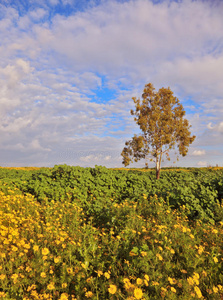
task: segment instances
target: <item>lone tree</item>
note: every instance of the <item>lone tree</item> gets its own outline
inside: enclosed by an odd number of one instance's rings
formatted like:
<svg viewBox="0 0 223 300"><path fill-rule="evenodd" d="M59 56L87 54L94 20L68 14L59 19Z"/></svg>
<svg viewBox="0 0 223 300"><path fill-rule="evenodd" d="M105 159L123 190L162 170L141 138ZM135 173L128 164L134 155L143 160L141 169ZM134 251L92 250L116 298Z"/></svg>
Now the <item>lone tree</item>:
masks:
<svg viewBox="0 0 223 300"><path fill-rule="evenodd" d="M150 83L145 85L141 100L134 97L132 98L135 104L135 111L131 110L131 115L135 115L134 119L142 131L141 135L135 135L131 140L126 142L123 150L121 154L123 158L123 163L126 167L131 162L147 158L150 154L150 161L154 161L156 164L156 179L159 179L160 175L161 163L164 154L169 161L169 151L177 145L180 155L185 156L187 155L189 145L194 141L195 136L191 136L190 127L188 120L184 118L185 112L177 97L174 97L173 93L170 88L162 88L156 93L154 86Z"/></svg>

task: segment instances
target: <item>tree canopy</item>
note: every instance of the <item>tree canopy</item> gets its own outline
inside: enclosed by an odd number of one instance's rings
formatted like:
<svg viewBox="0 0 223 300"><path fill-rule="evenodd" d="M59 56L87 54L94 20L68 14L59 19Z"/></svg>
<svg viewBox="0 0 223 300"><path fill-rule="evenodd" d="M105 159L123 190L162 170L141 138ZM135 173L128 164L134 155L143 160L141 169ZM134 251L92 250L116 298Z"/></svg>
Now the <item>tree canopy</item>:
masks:
<svg viewBox="0 0 223 300"><path fill-rule="evenodd" d="M135 110L130 111L131 115L136 116L133 118L142 131L142 135L134 135L132 139L126 142L123 150L121 154L123 158L123 163L126 167L131 162L150 157L150 159L156 163L156 178L159 179L162 159L164 154L169 161L169 151L177 146L180 155L185 156L187 155L189 145L195 140L195 135L191 136L189 121L183 117L185 116L185 111L178 98L176 98L170 88L161 88L157 93L152 83L146 84L141 99L132 98L135 104Z"/></svg>

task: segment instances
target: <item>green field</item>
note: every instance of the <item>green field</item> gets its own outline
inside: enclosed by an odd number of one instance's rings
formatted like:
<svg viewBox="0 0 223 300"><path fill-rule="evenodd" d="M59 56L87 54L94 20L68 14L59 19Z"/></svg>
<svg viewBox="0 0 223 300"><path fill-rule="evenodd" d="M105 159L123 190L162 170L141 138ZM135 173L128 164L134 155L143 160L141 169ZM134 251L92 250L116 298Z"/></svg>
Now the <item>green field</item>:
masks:
<svg viewBox="0 0 223 300"><path fill-rule="evenodd" d="M177 169L164 169L159 180L155 180L155 171L143 169L109 169L99 166L92 168L70 167L65 164L51 168L0 168L0 299L26 299L101 299L171 299L223 299L223 169L197 169L193 168Z"/></svg>

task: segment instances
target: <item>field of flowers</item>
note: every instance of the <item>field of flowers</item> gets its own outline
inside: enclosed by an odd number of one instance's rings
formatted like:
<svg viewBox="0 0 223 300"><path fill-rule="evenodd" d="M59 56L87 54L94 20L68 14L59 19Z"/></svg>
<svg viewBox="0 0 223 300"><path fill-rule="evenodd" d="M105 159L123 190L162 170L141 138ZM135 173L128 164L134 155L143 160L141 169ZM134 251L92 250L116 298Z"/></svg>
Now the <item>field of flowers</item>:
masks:
<svg viewBox="0 0 223 300"><path fill-rule="evenodd" d="M110 198L103 202L105 207L91 216L82 202L78 199L68 197L57 201L47 198L40 201L34 196L4 183L0 190L0 299L8 300L49 299L71 300L94 299L125 299L129 300L140 299L170 299L208 299L219 300L223 299L223 220L215 223L204 222L199 219L191 220L187 218L187 207L183 205L177 211L168 205L162 197L148 195L144 194L133 200L129 199L118 201L114 198ZM89 201L96 203L97 199L93 197ZM223 211L223 207L219 205L219 211Z"/></svg>

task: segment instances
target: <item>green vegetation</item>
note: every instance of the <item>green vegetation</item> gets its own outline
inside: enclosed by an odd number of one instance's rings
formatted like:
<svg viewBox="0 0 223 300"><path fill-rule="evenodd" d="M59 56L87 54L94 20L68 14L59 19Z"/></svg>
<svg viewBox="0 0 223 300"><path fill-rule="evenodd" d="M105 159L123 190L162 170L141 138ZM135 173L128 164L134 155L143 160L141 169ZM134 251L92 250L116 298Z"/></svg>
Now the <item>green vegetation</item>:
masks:
<svg viewBox="0 0 223 300"><path fill-rule="evenodd" d="M93 299L172 299L223 299L223 255L222 251L223 245L223 170L203 169L166 170L162 172L159 182L155 179L154 170L113 170L98 166L91 168L72 167L64 165L51 168L29 169L0 169L0 299L8 300L49 299L72 300Z"/></svg>

